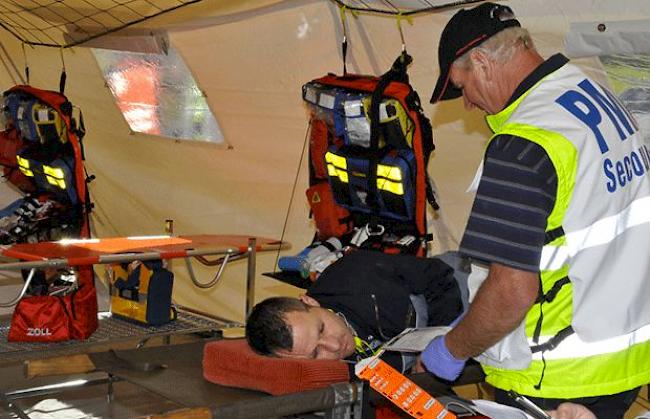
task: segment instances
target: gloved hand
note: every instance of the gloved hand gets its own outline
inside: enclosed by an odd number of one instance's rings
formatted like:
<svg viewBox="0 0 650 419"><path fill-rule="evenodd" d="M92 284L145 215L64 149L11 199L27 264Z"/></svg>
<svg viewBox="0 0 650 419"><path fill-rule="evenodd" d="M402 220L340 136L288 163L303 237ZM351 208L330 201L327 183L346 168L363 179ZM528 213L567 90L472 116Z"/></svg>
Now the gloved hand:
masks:
<svg viewBox="0 0 650 419"><path fill-rule="evenodd" d="M467 359L456 359L449 351L445 342L445 335L440 335L433 339L427 346L420 356L421 360L428 371L441 378L451 381L457 379L464 367Z"/></svg>

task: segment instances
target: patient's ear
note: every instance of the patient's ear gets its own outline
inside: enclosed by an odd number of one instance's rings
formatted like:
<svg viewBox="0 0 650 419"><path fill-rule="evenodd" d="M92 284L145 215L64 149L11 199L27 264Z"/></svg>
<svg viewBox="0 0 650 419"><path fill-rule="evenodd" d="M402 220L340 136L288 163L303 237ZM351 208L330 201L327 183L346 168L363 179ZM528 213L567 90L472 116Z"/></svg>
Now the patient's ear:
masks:
<svg viewBox="0 0 650 419"><path fill-rule="evenodd" d="M305 294L299 296L300 301L301 301L305 304L314 307L320 307L320 306L319 302L312 297Z"/></svg>

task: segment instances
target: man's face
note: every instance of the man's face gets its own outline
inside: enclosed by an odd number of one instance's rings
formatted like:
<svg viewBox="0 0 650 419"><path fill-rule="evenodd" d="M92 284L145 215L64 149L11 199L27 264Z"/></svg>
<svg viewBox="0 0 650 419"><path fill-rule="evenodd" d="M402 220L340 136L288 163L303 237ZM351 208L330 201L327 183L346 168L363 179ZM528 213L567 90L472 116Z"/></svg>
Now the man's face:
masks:
<svg viewBox="0 0 650 419"><path fill-rule="evenodd" d="M294 358L325 359L343 359L355 353L354 336L342 318L330 311L320 307L310 306L308 311L291 311L285 315L286 322L292 328L293 346L291 351L280 350L276 354L281 357Z"/></svg>
<svg viewBox="0 0 650 419"><path fill-rule="evenodd" d="M499 90L498 78L493 77L494 73L495 63L481 55L481 60L474 60L473 56L468 66L452 65L450 71L450 83L463 91L462 92L465 107L468 111L477 108L489 114L494 114L499 112L502 108L504 103L502 97L500 88Z"/></svg>

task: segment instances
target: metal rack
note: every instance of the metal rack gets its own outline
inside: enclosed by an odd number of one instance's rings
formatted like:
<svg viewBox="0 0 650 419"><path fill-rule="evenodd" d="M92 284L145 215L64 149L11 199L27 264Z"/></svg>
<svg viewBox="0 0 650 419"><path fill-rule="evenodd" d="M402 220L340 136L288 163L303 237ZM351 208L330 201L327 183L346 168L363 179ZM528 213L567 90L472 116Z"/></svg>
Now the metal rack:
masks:
<svg viewBox="0 0 650 419"><path fill-rule="evenodd" d="M108 312L99 313L99 327L88 339L82 341L74 340L46 343L18 342L9 342L7 338L11 318L7 316L0 318L0 360L4 362L19 361L88 352L93 347L130 341L138 341L142 342L155 337L168 337L174 335L206 332L213 333L228 328L242 326L237 323L197 313L185 308L177 308L177 319L161 326L145 326L114 317Z"/></svg>

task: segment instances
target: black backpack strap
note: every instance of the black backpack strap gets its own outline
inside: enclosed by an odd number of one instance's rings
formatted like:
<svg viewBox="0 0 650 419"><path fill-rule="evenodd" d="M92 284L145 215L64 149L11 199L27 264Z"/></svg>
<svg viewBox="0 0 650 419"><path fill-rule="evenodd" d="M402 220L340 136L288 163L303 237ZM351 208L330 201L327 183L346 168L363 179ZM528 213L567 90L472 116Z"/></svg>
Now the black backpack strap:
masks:
<svg viewBox="0 0 650 419"><path fill-rule="evenodd" d="M65 69L66 68L64 68L61 73L60 77L59 86L59 92L62 94L64 94L66 84L67 76Z"/></svg>
<svg viewBox="0 0 650 419"><path fill-rule="evenodd" d="M86 133L86 132L83 115L83 114L80 108L79 111L79 124L76 132L78 137L80 141L82 140Z"/></svg>
<svg viewBox="0 0 650 419"><path fill-rule="evenodd" d="M384 92L391 82L396 81L408 83L407 67L412 61L412 57L406 53L404 51L395 61L389 71L382 75L373 92L372 91L370 110L369 114L370 120L370 151L368 181L368 198L367 202L375 209L378 202L377 198L378 194L377 189L377 166L379 157L377 152L379 148L380 126L380 106Z"/></svg>
<svg viewBox="0 0 650 419"><path fill-rule="evenodd" d="M427 200L431 206L434 210L438 210L440 207L436 200L434 191L431 182L431 180L427 174L425 174L426 190L426 196Z"/></svg>

